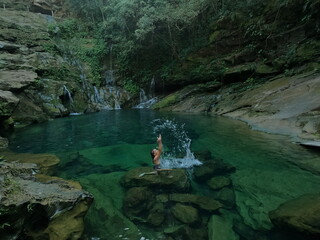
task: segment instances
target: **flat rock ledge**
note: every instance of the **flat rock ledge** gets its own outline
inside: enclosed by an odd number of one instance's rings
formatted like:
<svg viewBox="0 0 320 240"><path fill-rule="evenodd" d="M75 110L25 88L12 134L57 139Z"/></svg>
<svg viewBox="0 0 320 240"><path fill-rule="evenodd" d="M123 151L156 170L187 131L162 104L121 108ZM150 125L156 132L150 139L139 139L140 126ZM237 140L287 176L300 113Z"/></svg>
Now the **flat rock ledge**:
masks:
<svg viewBox="0 0 320 240"><path fill-rule="evenodd" d="M56 240L79 239L82 235L84 227L83 218L92 202L94 198L88 193L83 191L79 183L63 180L65 179L38 174L39 168L35 163L25 163L0 161L0 239L15 239L16 235L20 239L45 239Z"/></svg>
<svg viewBox="0 0 320 240"><path fill-rule="evenodd" d="M311 237L316 239L320 239L320 194L308 194L284 203L275 210L270 212L269 216L272 222L278 227L286 229L293 229L299 232L306 233Z"/></svg>
<svg viewBox="0 0 320 240"><path fill-rule="evenodd" d="M135 168L131 170L126 174L122 180L122 185L127 188L139 186L140 187L147 187L171 190L174 192L185 191L190 188L190 183L185 170L183 169L173 169L172 171L168 171L162 172L158 175L154 174L152 175L148 175L145 173L150 173L154 171L151 167L141 167L139 168Z"/></svg>

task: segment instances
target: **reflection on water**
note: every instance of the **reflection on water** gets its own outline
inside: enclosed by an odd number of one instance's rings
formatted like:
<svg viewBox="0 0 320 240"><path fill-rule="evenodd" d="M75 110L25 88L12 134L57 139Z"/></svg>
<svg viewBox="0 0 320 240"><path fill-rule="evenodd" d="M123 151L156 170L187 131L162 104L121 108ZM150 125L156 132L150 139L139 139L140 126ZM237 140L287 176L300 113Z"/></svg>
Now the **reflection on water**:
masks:
<svg viewBox="0 0 320 240"><path fill-rule="evenodd" d="M261 233L264 239L295 239L291 236L282 236L274 235L272 231L264 232L273 228L268 216L268 212L278 207L281 203L304 194L319 192L320 175L320 166L315 163L320 161L319 154L295 145L285 136L273 135L252 131L243 123L225 118L185 114L177 114L157 112L149 110L123 110L119 111L106 111L93 114L74 116L16 130L10 138L10 149L16 152L53 153L60 157L61 161L56 174L62 177L76 179L90 192L95 196L95 201L88 214L86 221L88 235L102 239L111 239L107 234L107 228L104 224L107 218L100 213L114 207L116 211L121 211L124 191L119 182L122 176L130 169L143 166L151 166L149 151L156 146L156 134L162 133L164 149L168 154L179 155L174 149L177 144L173 128L160 128L167 121L179 128L184 127L176 132L185 131L183 137L191 150L189 154L210 151L212 156L234 166L237 170L230 175L235 196L236 206L231 209L221 211L219 217L223 217L225 222L224 226L231 224L235 232L234 239L239 239L239 234L244 239L253 239ZM206 182L199 182L193 181L193 193L216 197L216 193L208 188ZM157 229L146 228L150 238L159 239ZM183 160L187 153L174 157ZM244 232L251 232L247 236Z"/></svg>

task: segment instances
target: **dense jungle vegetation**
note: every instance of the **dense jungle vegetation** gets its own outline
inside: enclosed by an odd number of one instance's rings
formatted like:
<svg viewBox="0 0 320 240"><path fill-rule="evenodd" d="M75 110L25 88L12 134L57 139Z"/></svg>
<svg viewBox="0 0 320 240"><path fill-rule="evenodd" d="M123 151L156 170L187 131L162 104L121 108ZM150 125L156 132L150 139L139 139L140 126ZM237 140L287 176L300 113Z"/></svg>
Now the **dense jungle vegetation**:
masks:
<svg viewBox="0 0 320 240"><path fill-rule="evenodd" d="M307 37L319 35L320 29L318 18L320 0L299 1L295 0L274 0L270 1L248 0L235 1L227 0L184 0L68 0L69 10L78 17L58 23L60 28L52 27L52 36L68 39L78 56L90 64L93 71L92 78L98 86L102 81L102 70L115 69L118 77L126 89L132 92L136 92L142 87L146 87L152 78L156 79L158 93L169 92L180 88L188 84L210 82L214 81L226 83L225 73L231 68L237 65L250 62L251 66L244 66L249 70L238 78L242 81L252 85L259 78L250 69L258 67L263 68L260 72L273 74L283 72L290 74L291 69L315 55L314 50L318 48L319 42L308 42L312 47L299 48L305 39L294 41L288 40L284 35L301 27L307 30ZM302 53L296 58L298 50Z"/></svg>

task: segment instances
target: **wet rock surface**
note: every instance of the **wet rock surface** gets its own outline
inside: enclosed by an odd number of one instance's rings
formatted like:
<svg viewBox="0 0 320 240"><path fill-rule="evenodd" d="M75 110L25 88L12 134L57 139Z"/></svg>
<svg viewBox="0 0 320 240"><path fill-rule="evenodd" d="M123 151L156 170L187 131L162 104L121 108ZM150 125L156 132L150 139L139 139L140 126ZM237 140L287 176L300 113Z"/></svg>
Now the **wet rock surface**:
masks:
<svg viewBox="0 0 320 240"><path fill-rule="evenodd" d="M147 174L155 171L149 167L142 167L140 168L136 168L129 171L125 176L122 181L123 186L127 187L143 186L155 189L165 189L169 191L187 191L190 186L189 180L184 169L176 169L169 171L160 172L159 175L154 174L148 175ZM140 176L140 175L147 173L146 175Z"/></svg>
<svg viewBox="0 0 320 240"><path fill-rule="evenodd" d="M289 229L309 234L312 238L320 238L320 194L315 194L313 195L304 195L300 197L284 203L274 210L269 213L270 218L273 223L280 228Z"/></svg>
<svg viewBox="0 0 320 240"><path fill-rule="evenodd" d="M41 169L48 170L50 159L49 155L38 158L37 164L30 162L26 159L24 163L13 161L13 155L18 155L11 153L11 161L2 160L0 163L0 176L1 180L0 195L0 224L2 227L0 233L1 239L10 239L17 235L19 239L29 238L32 239L79 239L83 233L84 227L83 218L92 202L93 198L90 194L82 190L80 184L55 177L46 176L38 173ZM37 159L37 154L32 157ZM44 167L39 167L42 162ZM29 154L30 159L33 154Z"/></svg>
<svg viewBox="0 0 320 240"><path fill-rule="evenodd" d="M149 173L153 171L150 167L140 167L128 171L122 178L121 183L125 188L125 194L122 208L124 213L132 222L138 226L144 226L148 228L156 228L157 233L163 238L170 239L208 239L208 233L207 228L209 217L213 214L219 214L219 210L226 207L221 202L212 197L192 193L192 188L190 182L191 178L189 178L185 169L173 169L172 171L162 172L158 175L139 175L142 173Z"/></svg>

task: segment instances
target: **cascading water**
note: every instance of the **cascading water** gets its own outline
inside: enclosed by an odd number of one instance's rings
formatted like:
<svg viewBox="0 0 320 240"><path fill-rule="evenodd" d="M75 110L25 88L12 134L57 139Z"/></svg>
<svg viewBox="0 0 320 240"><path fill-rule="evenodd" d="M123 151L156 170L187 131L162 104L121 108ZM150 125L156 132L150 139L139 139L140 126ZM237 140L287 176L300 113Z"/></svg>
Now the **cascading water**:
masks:
<svg viewBox="0 0 320 240"><path fill-rule="evenodd" d="M140 89L140 100L139 104L134 107L135 108L141 108L139 109L145 108L149 108L158 101L158 98L153 96L155 96L155 78L153 77L150 83L149 91L147 95L143 89Z"/></svg>
<svg viewBox="0 0 320 240"><path fill-rule="evenodd" d="M73 99L71 94L67 87L64 85L63 87L64 95L66 95L67 96L70 103L72 104L73 103Z"/></svg>
<svg viewBox="0 0 320 240"><path fill-rule="evenodd" d="M68 46L63 46L67 49L65 49L64 61L68 63L72 66L79 70L81 82L82 82L82 86L83 92L86 96L90 105L94 109L103 109L108 110L117 109L121 109L121 100L125 99L126 95L121 91L119 87L116 86L116 80L114 74L113 66L112 61L112 45L110 48L110 64L109 68L105 73L104 78L104 82L103 86L96 86L91 83L87 77L85 73L85 65L77 58L75 53L72 50L68 49Z"/></svg>
<svg viewBox="0 0 320 240"><path fill-rule="evenodd" d="M149 95L152 99L155 95L155 86L156 82L155 81L155 77L153 77L150 83L149 91Z"/></svg>
<svg viewBox="0 0 320 240"><path fill-rule="evenodd" d="M190 148L191 144L191 140L188 136L186 131L184 129L184 124L180 125L172 120L157 119L151 122L153 126L154 124L153 131L155 135L163 134L162 135L164 146L164 150L161 159L161 168L191 168L192 166L201 165L202 163L196 159ZM166 146L169 151L167 151Z"/></svg>

